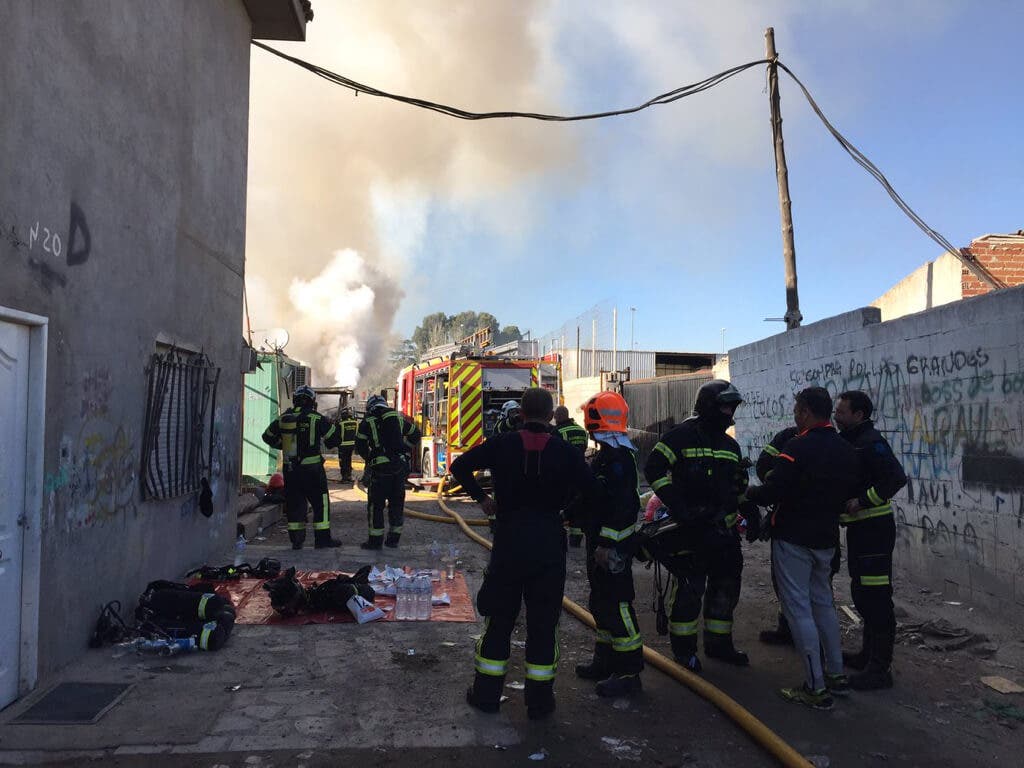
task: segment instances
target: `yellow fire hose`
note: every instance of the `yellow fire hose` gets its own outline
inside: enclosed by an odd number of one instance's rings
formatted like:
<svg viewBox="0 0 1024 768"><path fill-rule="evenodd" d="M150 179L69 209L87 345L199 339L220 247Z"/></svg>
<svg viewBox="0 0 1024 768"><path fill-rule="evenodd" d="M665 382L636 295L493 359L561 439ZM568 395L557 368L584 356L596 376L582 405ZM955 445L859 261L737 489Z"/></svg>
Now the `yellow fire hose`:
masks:
<svg viewBox="0 0 1024 768"><path fill-rule="evenodd" d="M718 688L644 644L643 653L644 661L665 673L720 709L755 741L788 768L813 768L810 762L745 708ZM439 486L437 501L441 507L469 538L489 549L493 548L491 541L473 531L462 517L445 503ZM568 598L563 597L563 608L591 629L596 629L593 615Z"/></svg>
<svg viewBox="0 0 1024 768"><path fill-rule="evenodd" d="M450 517L437 515L421 512L406 508L403 513L407 516L415 519L448 524L457 524L456 520ZM437 501L438 498L436 494L423 492L407 492L407 495L411 495L419 499ZM485 526L490 525L488 521L484 519L469 519L463 521L469 526ZM355 484L354 487L356 491L366 498L367 495L366 491L361 485Z"/></svg>

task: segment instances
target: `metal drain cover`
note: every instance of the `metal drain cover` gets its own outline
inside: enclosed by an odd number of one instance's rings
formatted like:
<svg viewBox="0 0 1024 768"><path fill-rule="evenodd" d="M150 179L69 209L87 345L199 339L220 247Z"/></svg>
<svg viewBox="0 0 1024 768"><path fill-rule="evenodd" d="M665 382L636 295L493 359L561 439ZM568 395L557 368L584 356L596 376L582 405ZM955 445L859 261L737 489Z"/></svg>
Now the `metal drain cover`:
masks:
<svg viewBox="0 0 1024 768"><path fill-rule="evenodd" d="M121 699L130 688L131 684L65 682L59 684L36 703L12 721L13 723L32 724L93 724Z"/></svg>

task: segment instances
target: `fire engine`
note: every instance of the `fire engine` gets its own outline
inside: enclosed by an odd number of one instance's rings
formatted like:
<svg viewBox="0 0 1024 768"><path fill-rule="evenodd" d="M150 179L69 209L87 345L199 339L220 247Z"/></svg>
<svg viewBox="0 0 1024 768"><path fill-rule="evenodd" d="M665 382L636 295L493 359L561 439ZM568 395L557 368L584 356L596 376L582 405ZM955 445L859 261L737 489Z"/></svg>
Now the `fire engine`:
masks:
<svg viewBox="0 0 1024 768"><path fill-rule="evenodd" d="M433 349L423 361L404 368L399 374L395 408L414 419L422 432L419 468L424 479L442 477L455 457L490 437L499 418L502 404L510 399L519 400L525 391L532 387L543 387L552 391L556 403L561 403L561 368L559 354L538 355L537 341L521 341L490 349L470 343L459 343Z"/></svg>

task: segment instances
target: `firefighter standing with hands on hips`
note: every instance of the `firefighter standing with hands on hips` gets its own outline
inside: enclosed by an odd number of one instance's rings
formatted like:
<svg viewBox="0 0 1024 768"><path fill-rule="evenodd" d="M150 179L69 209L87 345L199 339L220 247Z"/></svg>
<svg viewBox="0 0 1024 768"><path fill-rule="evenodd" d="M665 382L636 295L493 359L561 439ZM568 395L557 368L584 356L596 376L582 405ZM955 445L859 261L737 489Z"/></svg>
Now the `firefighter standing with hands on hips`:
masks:
<svg viewBox="0 0 1024 768"><path fill-rule="evenodd" d="M329 503L327 479L323 464L322 445L331 448L337 447L341 438L341 429L316 411L316 394L309 386L299 386L292 395L293 406L270 424L262 435L263 442L282 451L288 533L294 550L301 549L306 537L307 502L313 510L314 544L315 548L332 548L340 546L340 542L331 537Z"/></svg>
<svg viewBox="0 0 1024 768"><path fill-rule="evenodd" d="M635 595L630 556L622 553L629 551L638 527L640 503L636 449L626 435L628 407L622 396L606 390L591 398L583 406L585 428L599 447L590 465L596 483L569 508L569 519L584 528L587 545L587 574L590 585L589 608L596 623L596 640L591 663L577 665L575 671L579 677L596 681L596 694L605 697L629 696L642 690L640 673L643 667L642 640L633 603Z"/></svg>

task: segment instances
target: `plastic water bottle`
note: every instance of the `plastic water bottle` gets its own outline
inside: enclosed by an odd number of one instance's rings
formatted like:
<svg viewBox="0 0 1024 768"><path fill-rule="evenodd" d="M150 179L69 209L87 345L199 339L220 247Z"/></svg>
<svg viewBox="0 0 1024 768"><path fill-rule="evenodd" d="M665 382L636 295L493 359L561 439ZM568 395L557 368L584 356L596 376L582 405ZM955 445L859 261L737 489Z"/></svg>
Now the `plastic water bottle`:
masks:
<svg viewBox="0 0 1024 768"><path fill-rule="evenodd" d="M236 540L234 564L236 567L245 562L245 551L247 543L244 534L240 534Z"/></svg>
<svg viewBox="0 0 1024 768"><path fill-rule="evenodd" d="M431 565L432 570L431 575L434 580L440 579L444 569L444 564L441 546L437 540L433 540L430 547Z"/></svg>
<svg viewBox="0 0 1024 768"><path fill-rule="evenodd" d="M455 578L456 563L459 555L459 549L454 545L450 545L449 550L449 556L446 565L446 580L452 580Z"/></svg>
<svg viewBox="0 0 1024 768"><path fill-rule="evenodd" d="M411 615L410 585L410 578L403 576L396 581L396 599L395 616L396 620L408 620L415 618L415 614Z"/></svg>
<svg viewBox="0 0 1024 768"><path fill-rule="evenodd" d="M422 576L417 579L419 583L417 594L417 611L416 618L421 621L430 620L432 604L432 586L429 577Z"/></svg>

